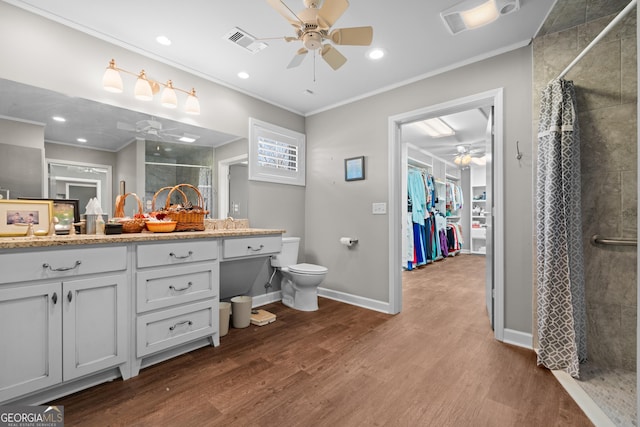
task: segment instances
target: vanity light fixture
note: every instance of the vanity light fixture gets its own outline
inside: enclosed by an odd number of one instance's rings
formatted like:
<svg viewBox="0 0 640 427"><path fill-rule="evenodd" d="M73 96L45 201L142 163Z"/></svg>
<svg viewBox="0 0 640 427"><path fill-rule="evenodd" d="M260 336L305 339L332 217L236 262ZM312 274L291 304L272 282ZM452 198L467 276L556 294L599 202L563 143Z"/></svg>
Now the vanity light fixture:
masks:
<svg viewBox="0 0 640 427"><path fill-rule="evenodd" d="M176 91L188 94L184 107L186 113L196 115L200 114L200 106L194 87L189 91L175 87L171 79L164 83L148 78L144 70L137 74L118 67L117 67L114 58L109 63L103 76L103 88L107 91L115 93L122 93L124 88L120 72L131 75L136 76L137 80L134 89L134 95L136 99L147 101L152 100L154 95L159 92L161 86L164 87L161 97L161 104L168 108L176 108L178 103L177 98Z"/></svg>
<svg viewBox="0 0 640 427"><path fill-rule="evenodd" d="M483 26L495 21L500 17L519 10L520 6L520 0L465 0L445 10L440 13L441 17L449 30L454 35L469 29L475 29Z"/></svg>

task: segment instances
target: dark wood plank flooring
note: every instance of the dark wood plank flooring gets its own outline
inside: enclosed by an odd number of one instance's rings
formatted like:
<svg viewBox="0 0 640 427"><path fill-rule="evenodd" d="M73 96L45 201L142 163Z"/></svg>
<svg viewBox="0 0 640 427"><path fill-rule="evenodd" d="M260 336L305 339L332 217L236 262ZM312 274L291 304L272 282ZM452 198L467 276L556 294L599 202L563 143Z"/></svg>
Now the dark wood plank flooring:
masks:
<svg viewBox="0 0 640 427"><path fill-rule="evenodd" d="M310 313L296 311L277 303L263 307L277 315L276 322L267 326L231 329L218 348L207 347L143 370L139 376L126 381L117 380L59 399L51 404L64 405L66 426L494 426L591 426L590 421L546 369L537 367L534 351L504 344L494 340L484 306L483 256L461 255L403 274L403 313L392 316L321 298L319 311Z"/></svg>

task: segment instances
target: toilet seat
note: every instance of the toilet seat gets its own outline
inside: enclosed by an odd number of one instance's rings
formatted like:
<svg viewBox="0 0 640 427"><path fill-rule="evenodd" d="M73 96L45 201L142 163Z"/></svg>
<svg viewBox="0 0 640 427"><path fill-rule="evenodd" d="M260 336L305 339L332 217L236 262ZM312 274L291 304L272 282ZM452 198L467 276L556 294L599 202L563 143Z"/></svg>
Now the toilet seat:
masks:
<svg viewBox="0 0 640 427"><path fill-rule="evenodd" d="M322 275L327 273L328 269L325 267L317 265L305 263L296 264L288 267L289 271L294 273L310 275Z"/></svg>

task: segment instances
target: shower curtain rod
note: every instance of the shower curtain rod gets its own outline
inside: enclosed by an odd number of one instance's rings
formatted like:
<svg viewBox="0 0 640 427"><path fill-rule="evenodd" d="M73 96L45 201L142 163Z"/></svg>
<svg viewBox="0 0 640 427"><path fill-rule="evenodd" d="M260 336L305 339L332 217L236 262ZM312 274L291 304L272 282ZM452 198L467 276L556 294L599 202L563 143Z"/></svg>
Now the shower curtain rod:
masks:
<svg viewBox="0 0 640 427"><path fill-rule="evenodd" d="M565 69L557 78L559 79L564 77L590 50L593 46L599 42L616 24L621 20L636 6L637 0L631 0L631 2L608 24L587 46Z"/></svg>

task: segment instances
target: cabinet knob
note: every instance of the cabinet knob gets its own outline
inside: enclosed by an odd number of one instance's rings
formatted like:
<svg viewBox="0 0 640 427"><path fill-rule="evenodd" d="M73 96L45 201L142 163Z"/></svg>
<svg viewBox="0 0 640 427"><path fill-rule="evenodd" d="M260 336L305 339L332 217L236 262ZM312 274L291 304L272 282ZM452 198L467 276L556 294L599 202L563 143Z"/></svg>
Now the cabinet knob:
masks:
<svg viewBox="0 0 640 427"><path fill-rule="evenodd" d="M69 302L71 302L73 297L72 292L73 291L69 291L67 297Z"/></svg>
<svg viewBox="0 0 640 427"><path fill-rule="evenodd" d="M54 306L57 303L58 297L56 292L54 292L51 298L53 302Z"/></svg>

